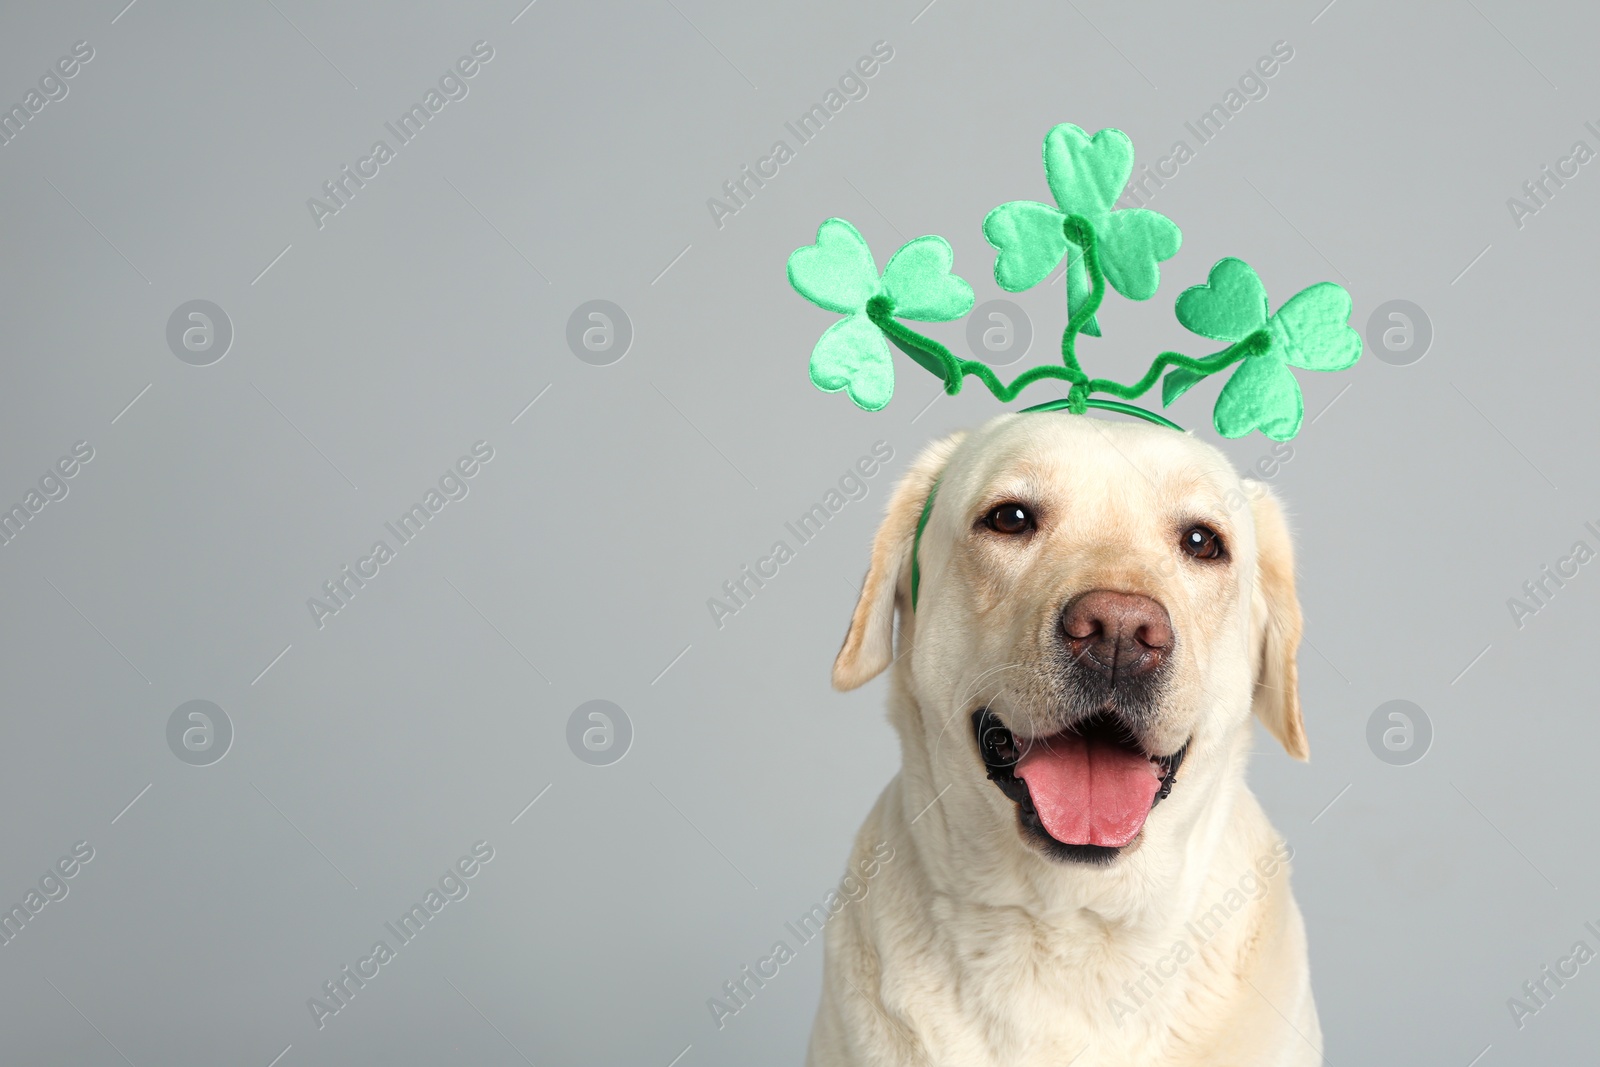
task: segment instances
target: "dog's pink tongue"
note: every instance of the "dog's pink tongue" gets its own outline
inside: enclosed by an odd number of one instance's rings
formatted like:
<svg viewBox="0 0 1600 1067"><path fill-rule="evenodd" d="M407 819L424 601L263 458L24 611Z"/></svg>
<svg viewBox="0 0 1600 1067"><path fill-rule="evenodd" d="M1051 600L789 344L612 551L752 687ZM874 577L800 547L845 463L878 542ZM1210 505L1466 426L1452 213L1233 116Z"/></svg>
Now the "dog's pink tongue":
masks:
<svg viewBox="0 0 1600 1067"><path fill-rule="evenodd" d="M1033 803L1047 832L1061 843L1119 847L1131 841L1141 830L1161 781L1153 762L1140 754L1106 742L1067 735L1036 740L1015 767L1015 774L1026 782Z"/></svg>

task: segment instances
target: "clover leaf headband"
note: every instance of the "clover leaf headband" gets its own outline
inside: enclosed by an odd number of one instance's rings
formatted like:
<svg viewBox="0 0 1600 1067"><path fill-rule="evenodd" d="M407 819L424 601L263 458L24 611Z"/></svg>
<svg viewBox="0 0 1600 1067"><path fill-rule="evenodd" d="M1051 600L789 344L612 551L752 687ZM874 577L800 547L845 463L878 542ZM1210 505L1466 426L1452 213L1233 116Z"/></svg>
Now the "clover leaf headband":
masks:
<svg viewBox="0 0 1600 1067"><path fill-rule="evenodd" d="M1329 281L1311 285L1270 313L1266 290L1253 268L1237 258L1223 258L1211 268L1206 283L1182 291L1175 304L1176 318L1190 332L1228 345L1200 359L1169 351L1157 355L1144 375L1131 384L1087 376L1075 348L1079 335L1101 336L1096 318L1108 285L1130 300L1148 300L1158 290L1161 263L1177 253L1182 235L1173 221L1153 210L1115 206L1133 171L1133 144L1122 131L1108 127L1090 136L1076 125L1061 124L1046 134L1042 151L1047 181L1056 204L1017 200L992 209L982 224L985 237L998 251L993 274L999 286L1013 293L1033 288L1065 261L1068 320L1061 340L1061 362L1032 367L1005 385L985 362L958 358L943 345L899 321L948 322L964 317L975 303L971 285L951 271L954 253L945 238L931 235L913 239L895 252L880 275L868 244L848 221L832 217L820 225L815 244L798 249L788 258L788 280L804 298L844 317L824 333L810 355L810 380L824 392L844 391L860 408L877 412L890 402L895 383L890 343L943 381L946 394L957 394L967 376L976 377L1001 402L1009 402L1033 382L1050 379L1071 383L1067 397L1023 409L1027 411L1107 409L1181 429L1164 416L1130 404L1161 379L1163 408L1208 375L1235 367L1214 405L1213 423L1222 437L1239 438L1256 429L1279 442L1296 436L1305 414L1302 393L1290 368L1336 372L1355 364L1362 350L1361 335L1347 324L1353 306L1345 289ZM931 493L918 532L932 507Z"/></svg>

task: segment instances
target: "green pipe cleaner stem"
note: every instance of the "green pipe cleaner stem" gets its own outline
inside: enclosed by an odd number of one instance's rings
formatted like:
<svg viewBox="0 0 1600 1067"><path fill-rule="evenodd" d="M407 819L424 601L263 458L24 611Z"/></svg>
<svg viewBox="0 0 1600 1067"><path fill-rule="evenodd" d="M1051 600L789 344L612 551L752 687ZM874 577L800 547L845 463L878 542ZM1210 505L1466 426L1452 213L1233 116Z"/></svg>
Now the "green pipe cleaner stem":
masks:
<svg viewBox="0 0 1600 1067"><path fill-rule="evenodd" d="M1071 384L1068 398L1025 409L1031 411L1066 409L1080 414L1089 406L1135 415L1176 429L1172 422L1131 405L1090 399L1097 392L1128 400L1139 398L1160 380L1163 370L1175 366L1206 377L1270 346L1270 337L1264 328L1207 357L1193 358L1171 350L1157 355L1143 376L1129 385L1106 378L1088 378L1076 355L1076 341L1087 322L1096 314L1105 297L1106 281L1098 252L1098 238L1091 223L1081 215L1070 215L1062 226L1069 243L1080 248L1091 283L1091 294L1070 316L1061 338L1062 366L1042 365L1026 370L1009 384L1003 383L990 367L981 361L960 359L941 343L914 331L893 317L893 304L887 296L874 296L866 306L868 316L901 351L944 381L947 395L959 393L964 377L976 377L1000 402L1012 402L1025 387L1041 380L1062 380Z"/></svg>

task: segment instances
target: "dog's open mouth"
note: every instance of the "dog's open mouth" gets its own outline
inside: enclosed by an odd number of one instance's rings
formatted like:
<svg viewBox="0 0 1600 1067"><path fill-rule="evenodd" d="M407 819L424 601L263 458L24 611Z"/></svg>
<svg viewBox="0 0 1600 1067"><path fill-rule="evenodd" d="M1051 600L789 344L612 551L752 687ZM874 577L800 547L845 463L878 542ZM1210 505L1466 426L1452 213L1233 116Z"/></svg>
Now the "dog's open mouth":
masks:
<svg viewBox="0 0 1600 1067"><path fill-rule="evenodd" d="M1169 756L1150 756L1137 745L1124 725L1109 714L1099 713L1060 733L1019 742L988 708L980 708L972 715L977 742L990 779L1016 804L1024 831L1054 846L1049 851L1063 858L1107 862L1138 836L1152 808L1170 793L1188 744Z"/></svg>

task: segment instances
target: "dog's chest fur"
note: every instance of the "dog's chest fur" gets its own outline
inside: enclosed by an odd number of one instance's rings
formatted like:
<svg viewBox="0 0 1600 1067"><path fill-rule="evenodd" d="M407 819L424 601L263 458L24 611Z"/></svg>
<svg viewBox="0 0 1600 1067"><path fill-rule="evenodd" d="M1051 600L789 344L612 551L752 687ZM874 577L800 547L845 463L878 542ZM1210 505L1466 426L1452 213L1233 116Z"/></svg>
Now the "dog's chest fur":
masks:
<svg viewBox="0 0 1600 1067"><path fill-rule="evenodd" d="M1319 1037L1309 1000L1291 1002L1264 949L1304 940L1285 875L1223 923L1204 923L1203 915L1236 875L1274 836L1246 793L1247 825L1261 832L1239 835L1239 822L1218 849L1209 875L1190 883L1154 887L1157 905L1112 919L1091 907L1038 908L1036 901L973 903L969 895L935 889L951 872L929 869L930 852L917 847L901 806L902 779L886 790L858 838L857 852L882 839L908 843L874 882L868 896L828 928L828 992L813 1040L812 1064L957 1064L981 1067L1118 1067L1131 1064L1198 1065L1295 1062L1303 1055L1317 1061L1311 1043ZM945 832L938 822L919 831L936 836ZM1273 1005L1252 984L1268 990L1283 1004Z"/></svg>
<svg viewBox="0 0 1600 1067"><path fill-rule="evenodd" d="M950 1009L948 1015L928 1003L923 1009L961 1022L960 1032L950 1031L947 1051L929 1050L931 1062L1022 1064L1120 1064L1157 1053L1162 1063L1183 1063L1189 1050L1177 1033L1197 1035L1207 1029L1208 1002L1218 1000L1215 990L1237 984L1238 938L1199 946L1178 965L1169 954L1180 933L1116 928L1088 910L1046 921L1017 908L1001 908L962 917L935 905L932 921L951 933L952 969L928 976L923 992ZM1166 957L1171 975L1161 976L1154 965Z"/></svg>

